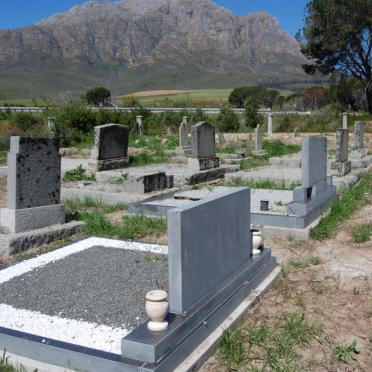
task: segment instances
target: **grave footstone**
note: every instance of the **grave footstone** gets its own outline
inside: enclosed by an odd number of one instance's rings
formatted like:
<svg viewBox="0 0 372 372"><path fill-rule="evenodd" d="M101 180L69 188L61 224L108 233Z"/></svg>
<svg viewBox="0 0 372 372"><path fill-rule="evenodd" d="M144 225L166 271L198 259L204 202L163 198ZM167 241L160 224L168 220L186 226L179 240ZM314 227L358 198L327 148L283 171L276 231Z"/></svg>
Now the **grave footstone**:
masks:
<svg viewBox="0 0 372 372"><path fill-rule="evenodd" d="M348 160L348 129L337 129L336 138L336 150L335 161L331 165L332 175L343 176L351 172L351 161Z"/></svg>
<svg viewBox="0 0 372 372"><path fill-rule="evenodd" d="M365 122L361 121L357 121L355 122L354 133L354 142L351 154L351 158L358 159L362 159L366 156L367 152L367 151L364 145L364 132Z"/></svg>
<svg viewBox="0 0 372 372"><path fill-rule="evenodd" d="M20 137L11 137L10 148L8 155L7 194L7 208L0 209L0 225L8 230L12 233L18 233L30 230L37 229L52 225L61 224L65 222L65 214L64 207L60 202L61 178L61 157L59 153L59 146L57 140L47 139L39 139Z"/></svg>
<svg viewBox="0 0 372 372"><path fill-rule="evenodd" d="M259 125L257 125L257 127L255 130L255 149L256 150L252 151L253 155L258 156L263 156L267 154L267 153L265 150L264 151L262 146L263 142L263 136L262 127Z"/></svg>
<svg viewBox="0 0 372 372"><path fill-rule="evenodd" d="M189 167L196 171L201 171L219 167L219 159L216 155L215 146L215 128L207 122L200 122L192 127L192 157L189 161Z"/></svg>
<svg viewBox="0 0 372 372"><path fill-rule="evenodd" d="M116 124L107 124L105 125L94 127L94 142L89 165L97 172L102 171L125 168L129 166L128 150L129 128L125 126Z"/></svg>

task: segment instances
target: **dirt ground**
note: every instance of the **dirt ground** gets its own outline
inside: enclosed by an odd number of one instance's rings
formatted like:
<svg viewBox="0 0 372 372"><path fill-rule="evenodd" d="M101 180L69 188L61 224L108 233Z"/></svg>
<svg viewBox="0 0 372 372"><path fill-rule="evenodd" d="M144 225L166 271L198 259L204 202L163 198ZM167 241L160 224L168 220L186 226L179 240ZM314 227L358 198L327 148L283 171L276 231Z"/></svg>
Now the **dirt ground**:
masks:
<svg viewBox="0 0 372 372"><path fill-rule="evenodd" d="M323 334L301 350L299 350L300 360L304 361L311 357L315 360L312 368L303 370L316 371L372 371L372 241L360 244L353 243L351 236L351 228L355 225L372 221L372 205L367 205L341 227L335 237L322 242L312 241L300 244L295 242L275 240L267 240L264 245L271 247L280 264L284 265L291 260L304 262L309 257L320 257L320 264L294 270L289 273L282 286L275 286L267 293L259 304L249 312L240 327L247 329L253 326L260 320L264 319L270 324L275 324L279 316L287 312L304 311L306 319L321 324L324 330ZM335 359L332 355L332 350L335 346L349 344L356 340L359 352L356 362L349 366ZM225 371L220 366L218 352L201 367L202 372ZM247 360L239 371L245 371L254 365L254 361Z"/></svg>

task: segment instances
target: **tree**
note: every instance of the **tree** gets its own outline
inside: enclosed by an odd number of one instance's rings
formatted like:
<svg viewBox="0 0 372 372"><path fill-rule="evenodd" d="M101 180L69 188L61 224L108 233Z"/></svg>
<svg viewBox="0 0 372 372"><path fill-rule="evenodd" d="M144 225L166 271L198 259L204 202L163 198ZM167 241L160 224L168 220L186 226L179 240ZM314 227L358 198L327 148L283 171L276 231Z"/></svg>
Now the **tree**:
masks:
<svg viewBox="0 0 372 372"><path fill-rule="evenodd" d="M263 87L257 86L242 86L244 87L235 88L230 94L229 99L229 103L239 108L243 108L244 104L247 99L254 99L257 103L257 104L272 108L276 100L280 95L278 91L274 90L269 90Z"/></svg>
<svg viewBox="0 0 372 372"><path fill-rule="evenodd" d="M89 104L92 104L96 106L106 107L109 106L110 101L111 93L110 91L103 87L96 87L86 92L85 98Z"/></svg>
<svg viewBox="0 0 372 372"><path fill-rule="evenodd" d="M257 103L254 99L248 98L245 103L245 123L248 128L252 128L253 129L257 127L257 125L261 123L261 121L258 112L258 108L259 108Z"/></svg>
<svg viewBox="0 0 372 372"><path fill-rule="evenodd" d="M298 34L296 38L300 41L303 54L314 61L310 64L304 65L305 73L314 74L317 70L325 74L338 71L347 76L352 76L363 83L369 112L372 113L372 33L371 0L311 0L307 3L305 18L305 26Z"/></svg>
<svg viewBox="0 0 372 372"><path fill-rule="evenodd" d="M240 124L239 117L234 111L226 107L223 107L220 112L218 116L216 121L218 129L223 132L238 132Z"/></svg>

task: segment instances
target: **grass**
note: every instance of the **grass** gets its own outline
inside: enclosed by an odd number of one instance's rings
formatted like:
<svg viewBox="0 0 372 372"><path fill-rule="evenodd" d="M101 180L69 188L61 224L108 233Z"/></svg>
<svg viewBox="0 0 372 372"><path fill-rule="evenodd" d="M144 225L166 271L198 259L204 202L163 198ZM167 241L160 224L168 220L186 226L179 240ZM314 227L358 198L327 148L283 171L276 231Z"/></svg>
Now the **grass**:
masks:
<svg viewBox="0 0 372 372"><path fill-rule="evenodd" d="M286 144L280 140L276 140L272 141L265 140L263 144L263 148L268 153L264 156L255 156L251 154L247 154L252 158L244 160L240 163L241 170L246 170L250 169L264 166L268 164L271 157L275 157L282 156L299 152L301 149L301 145L296 145Z"/></svg>
<svg viewBox="0 0 372 372"><path fill-rule="evenodd" d="M358 243L364 243L370 240L370 239L372 235L372 223L368 223L364 224L361 224L353 227L352 230L352 236L353 242Z"/></svg>
<svg viewBox="0 0 372 372"><path fill-rule="evenodd" d="M16 367L15 367L9 363L9 355L7 358L6 354L6 350L4 350L3 354L0 359L0 372L27 372L27 369L22 365L21 364ZM37 369L36 369L32 372L37 372Z"/></svg>
<svg viewBox="0 0 372 372"><path fill-rule="evenodd" d="M323 329L321 325L313 322L307 321L303 312L285 313L276 318L275 324L269 324L264 320L259 321L254 326L247 329L240 329L233 331L225 331L220 340L218 354L220 365L230 371L237 370L241 368L248 371L265 371L269 370L282 371L298 371L302 369L298 363L299 353L298 349L309 345L315 338L323 333Z"/></svg>
<svg viewBox="0 0 372 372"><path fill-rule="evenodd" d="M96 178L94 174L90 175L86 174L86 170L81 166L83 165L79 165L78 167L70 171L66 172L64 176L63 181L68 182L88 181L96 181Z"/></svg>
<svg viewBox="0 0 372 372"><path fill-rule="evenodd" d="M318 240L323 240L335 235L337 228L363 205L370 203L368 196L370 196L372 192L372 174L364 174L357 185L343 190L338 198L332 205L328 214L322 218L320 222L316 227L312 229L310 234L313 239Z"/></svg>
<svg viewBox="0 0 372 372"><path fill-rule="evenodd" d="M244 180L240 178L236 178L224 184L227 186L238 187L249 187L255 189L260 189L283 190L293 190L297 187L301 185L299 182L294 182L289 185L286 185L284 181L280 183L275 182L268 179L269 180L256 180L258 181L250 180Z"/></svg>
<svg viewBox="0 0 372 372"><path fill-rule="evenodd" d="M90 212L85 212L80 215L81 220L86 221L86 231L88 235L100 237L107 237L128 240L136 240L150 235L154 235L158 237L167 230L166 220L163 218L155 218L147 217L143 215L123 216L121 223L112 223L102 212L94 211Z"/></svg>

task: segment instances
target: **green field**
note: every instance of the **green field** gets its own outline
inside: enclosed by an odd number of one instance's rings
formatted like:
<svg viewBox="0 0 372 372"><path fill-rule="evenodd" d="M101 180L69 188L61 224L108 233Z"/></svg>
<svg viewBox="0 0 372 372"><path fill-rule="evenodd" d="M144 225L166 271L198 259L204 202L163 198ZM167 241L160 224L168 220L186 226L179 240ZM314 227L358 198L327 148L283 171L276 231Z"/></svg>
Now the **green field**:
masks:
<svg viewBox="0 0 372 372"><path fill-rule="evenodd" d="M187 103L203 102L218 103L227 102L229 96L232 90L233 89L202 89L200 90L185 90L184 92L168 93L165 89L164 91L160 91L137 93L130 94L126 96L122 96L117 98L116 100L119 104L124 97L133 97L143 105L146 106L156 105L158 103L166 103L166 101L177 102L185 104Z"/></svg>

